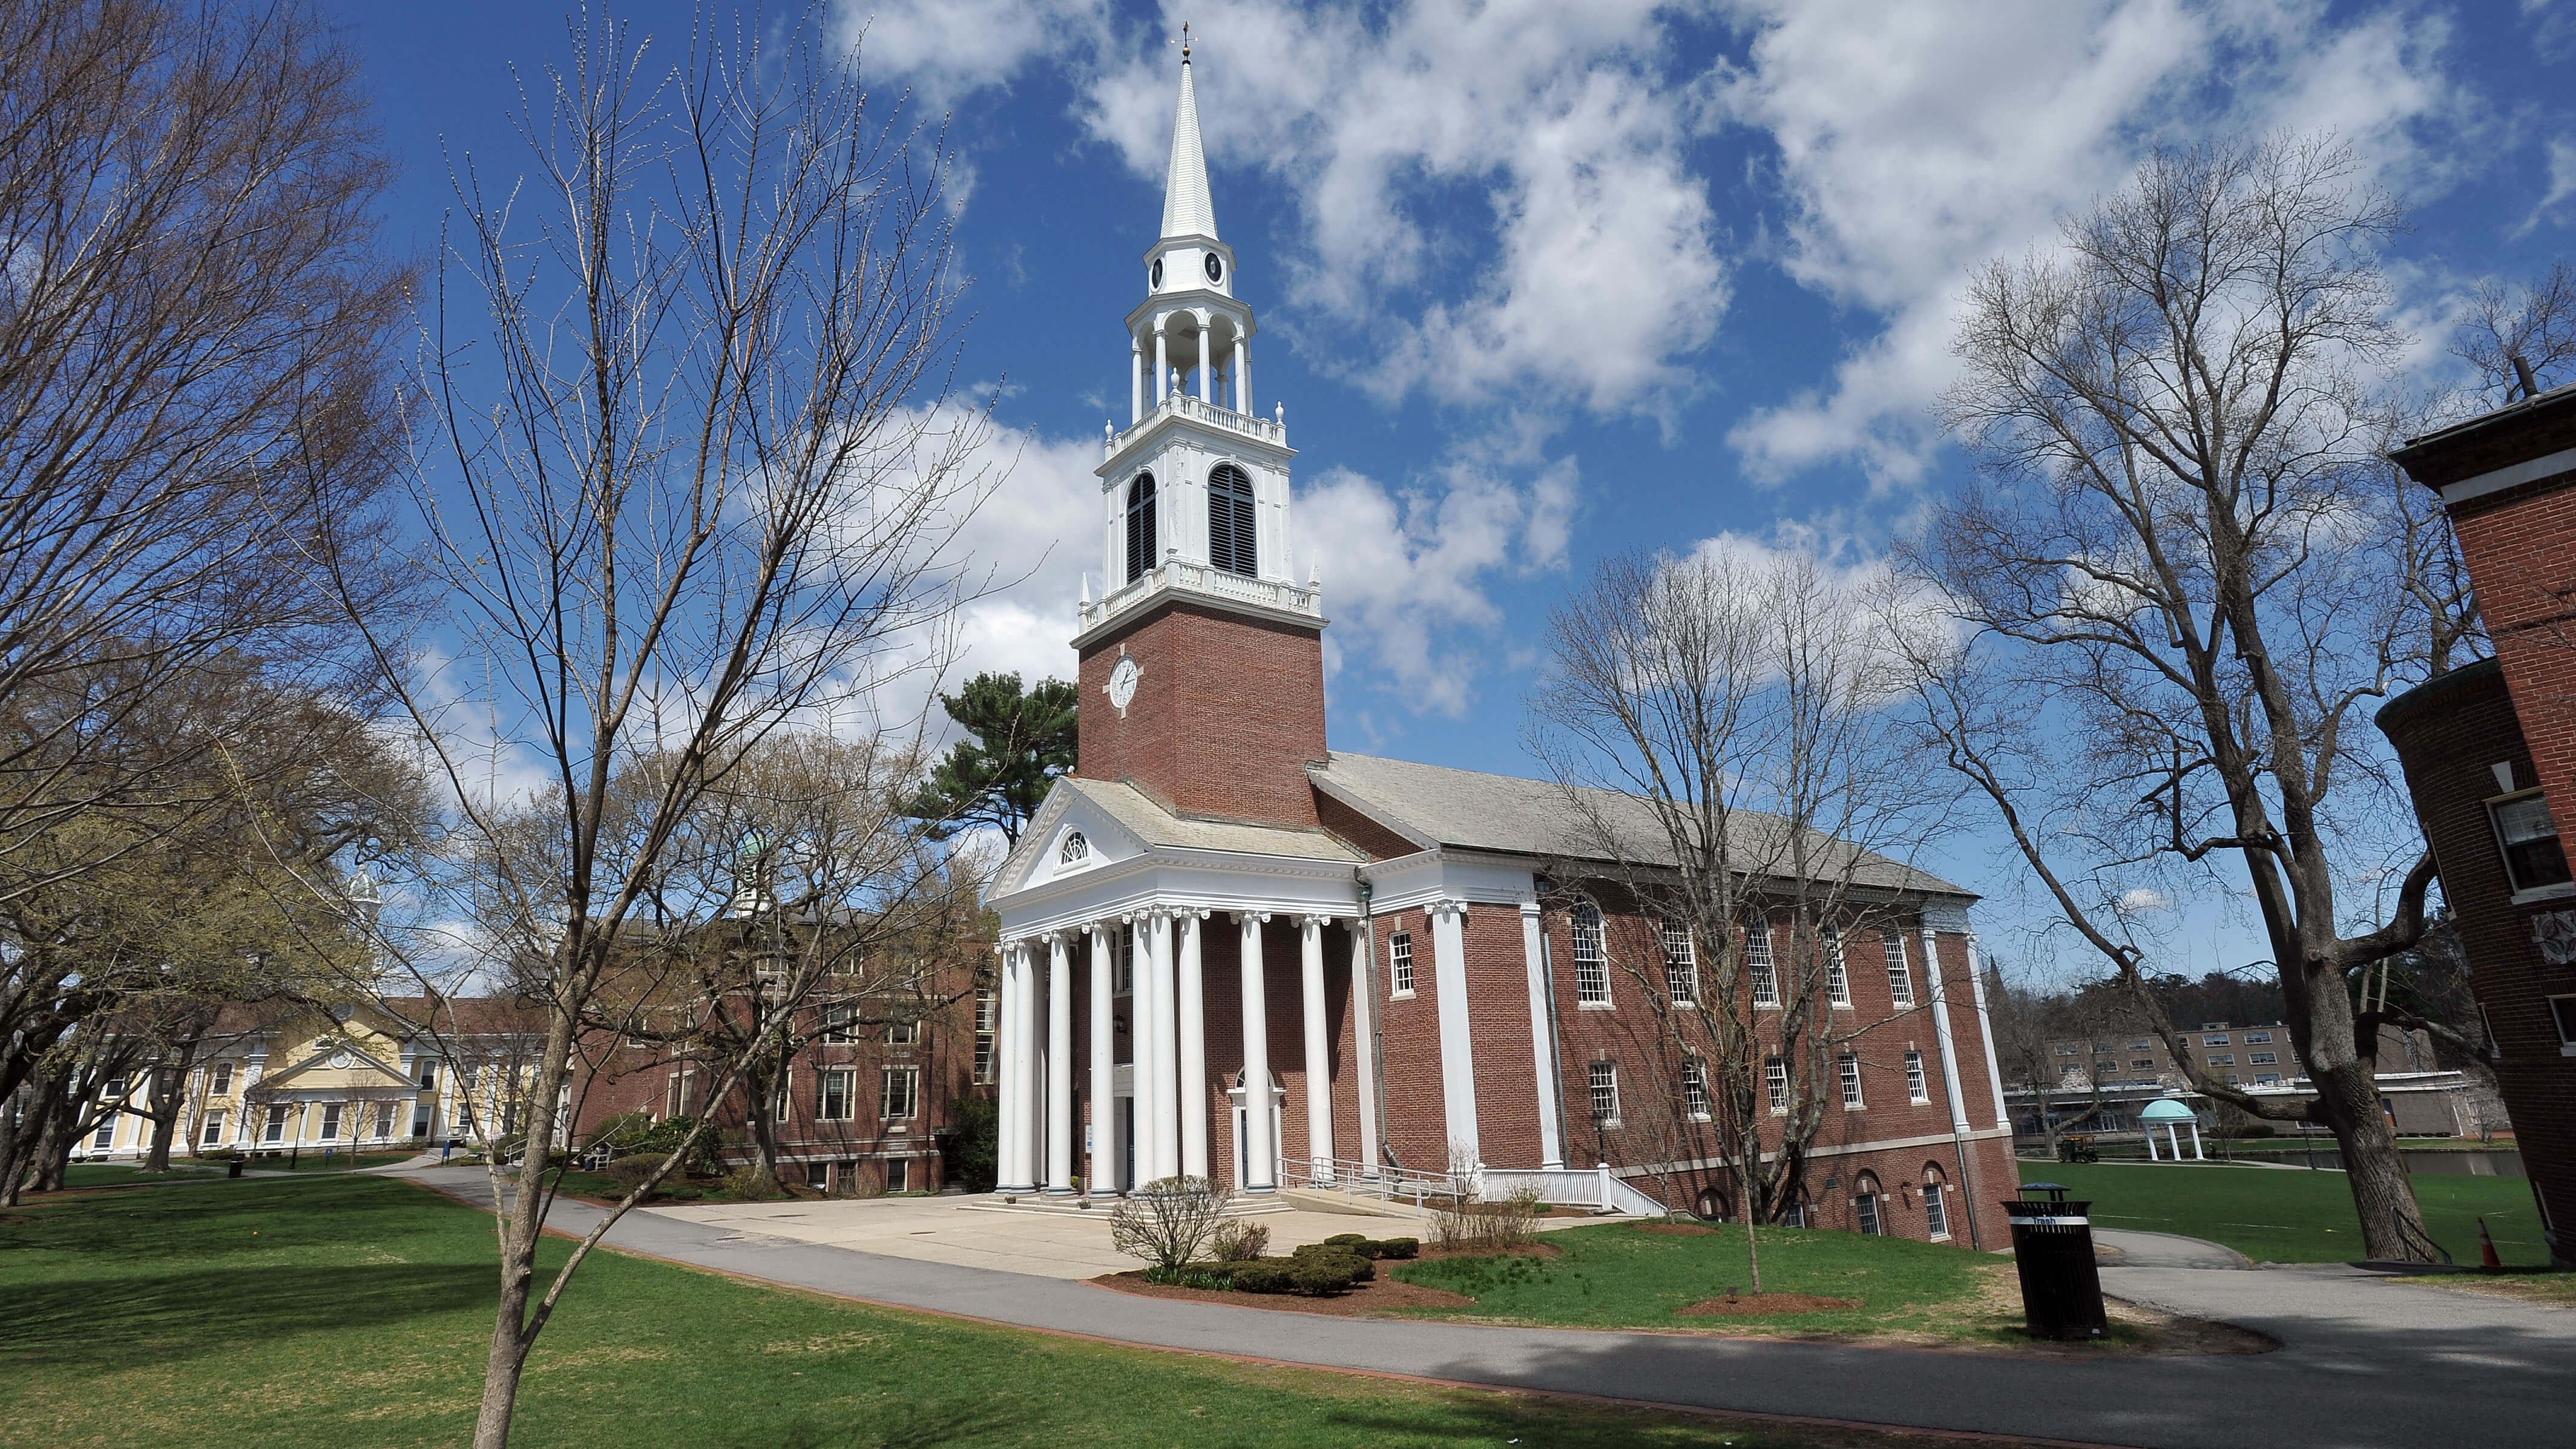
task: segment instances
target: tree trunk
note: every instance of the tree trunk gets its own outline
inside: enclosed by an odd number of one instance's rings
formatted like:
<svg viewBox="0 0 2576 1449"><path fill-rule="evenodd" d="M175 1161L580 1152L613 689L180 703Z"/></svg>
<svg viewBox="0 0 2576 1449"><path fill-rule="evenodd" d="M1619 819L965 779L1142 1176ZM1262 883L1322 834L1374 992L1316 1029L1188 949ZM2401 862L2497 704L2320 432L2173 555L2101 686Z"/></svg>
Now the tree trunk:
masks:
<svg viewBox="0 0 2576 1449"><path fill-rule="evenodd" d="M2315 1109L2337 1136L2369 1259L2381 1261L2430 1262L2437 1257L2377 1093L2372 1062L2366 1058L2332 1067L2310 1069L2318 1095Z"/></svg>
<svg viewBox="0 0 2576 1449"><path fill-rule="evenodd" d="M1744 1220L1747 1236L1748 1268L1751 1294L1758 1296L1763 1293L1756 1226L1752 1214L1746 1213Z"/></svg>
<svg viewBox="0 0 2576 1449"><path fill-rule="evenodd" d="M518 1387L529 1346L525 1329L527 1303L533 1278L533 1253L521 1253L517 1216L513 1213L505 1239L502 1290L487 1366L486 1380L472 1443L475 1449L507 1449ZM521 1200L532 1201L539 1195L522 1191Z"/></svg>

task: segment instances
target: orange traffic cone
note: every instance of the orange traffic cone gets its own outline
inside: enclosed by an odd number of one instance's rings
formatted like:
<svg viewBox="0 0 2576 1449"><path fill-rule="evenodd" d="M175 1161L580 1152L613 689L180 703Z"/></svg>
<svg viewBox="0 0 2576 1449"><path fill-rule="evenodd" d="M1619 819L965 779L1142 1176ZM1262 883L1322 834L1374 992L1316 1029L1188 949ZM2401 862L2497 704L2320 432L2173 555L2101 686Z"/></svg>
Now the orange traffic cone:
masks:
<svg viewBox="0 0 2576 1449"><path fill-rule="evenodd" d="M2488 1270L2499 1270L2503 1267L2482 1216L2477 1219L2478 1226L2482 1268Z"/></svg>

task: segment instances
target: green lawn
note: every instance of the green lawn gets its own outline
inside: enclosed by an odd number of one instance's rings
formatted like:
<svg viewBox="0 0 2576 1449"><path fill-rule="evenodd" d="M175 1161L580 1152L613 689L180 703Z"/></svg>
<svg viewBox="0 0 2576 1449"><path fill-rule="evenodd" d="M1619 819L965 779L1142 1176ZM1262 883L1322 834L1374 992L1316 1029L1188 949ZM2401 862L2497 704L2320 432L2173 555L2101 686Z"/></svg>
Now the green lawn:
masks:
<svg viewBox="0 0 2576 1449"><path fill-rule="evenodd" d="M2031 1162L2022 1164L2022 1180L2060 1182L2094 1203L2091 1216L2098 1227L2175 1233L2221 1243L2259 1262L2325 1262L2357 1260L2365 1256L2356 1211L2344 1173L2215 1164L2089 1165ZM2527 1179L2424 1173L2412 1178L2429 1233L2460 1262L2478 1262L2477 1217L2483 1215L2501 1256L2507 1264L2546 1264L2537 1213Z"/></svg>
<svg viewBox="0 0 2576 1449"><path fill-rule="evenodd" d="M514 1444L525 1446L689 1445L757 1449L1050 1444L1334 1446L1541 1445L1597 1449L1695 1446L1932 1449L1927 1438L1646 1413L1134 1350L857 1305L611 1254L588 1265L532 1359ZM399 1180L329 1177L166 1184L27 1204L0 1224L0 1445L450 1446L467 1437L479 1385L494 1293L489 1219Z"/></svg>
<svg viewBox="0 0 2576 1449"><path fill-rule="evenodd" d="M72 1163L65 1169L65 1187L75 1189L106 1186L145 1181L165 1180L161 1174L148 1174L132 1162ZM199 1177L222 1174L222 1166L180 1160L173 1163L172 1174Z"/></svg>
<svg viewBox="0 0 2576 1449"><path fill-rule="evenodd" d="M1559 1250L1554 1258L1444 1259L1390 1265L1396 1278L1476 1297L1472 1308L1407 1310L1417 1315L1593 1327L1748 1328L1765 1332L1917 1335L1976 1342L2026 1342L2017 1296L1996 1291L2013 1276L2010 1264L1954 1247L1826 1230L1760 1229L1764 1290L1860 1300L1858 1308L1792 1315L1677 1317L1676 1310L1729 1291L1751 1291L1742 1227L1724 1225L1706 1234L1678 1235L1622 1224L1550 1232L1544 1240Z"/></svg>

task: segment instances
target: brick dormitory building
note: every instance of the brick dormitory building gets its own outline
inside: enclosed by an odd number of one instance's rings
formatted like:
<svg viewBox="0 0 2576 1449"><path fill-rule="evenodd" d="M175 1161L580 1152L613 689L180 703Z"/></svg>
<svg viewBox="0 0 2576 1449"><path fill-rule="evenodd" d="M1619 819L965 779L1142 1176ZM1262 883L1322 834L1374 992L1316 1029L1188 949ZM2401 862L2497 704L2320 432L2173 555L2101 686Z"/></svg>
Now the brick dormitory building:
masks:
<svg viewBox="0 0 2576 1449"><path fill-rule="evenodd" d="M2576 386L2561 386L2415 440L2393 456L2413 479L2438 491L2453 525L2495 656L2433 679L2383 706L2377 720L2399 753L2420 823L2438 863L2443 894L2457 916L2501 1094L2509 1110L2554 1261L2576 1265L2576 995L2576 890L2557 819L2576 816L2576 538Z"/></svg>
<svg viewBox="0 0 2576 1449"><path fill-rule="evenodd" d="M1131 427L1110 437L1098 472L1106 593L1079 605L1080 757L1025 830L987 897L1003 936L999 1070L1003 1192L1115 1191L1172 1174L1207 1175L1249 1195L1342 1175L1475 1168L1541 1186L1615 1177L1617 1200L1729 1215L1728 1182L1707 1133L1704 1069L1653 1026L1655 999L1696 995L1698 942L1639 905L1587 847L1558 785L1331 751L1326 742L1322 589L1291 572L1290 461L1284 422L1256 411L1249 372L1254 313L1236 294L1236 253L1217 237L1186 56L1161 235L1143 258L1147 297L1130 313ZM1861 857L1832 954L1835 1052L1825 1124L1809 1152L1796 1215L1813 1224L1996 1246L2016 1175L1963 890L1889 860ZM1741 938L1750 969L1744 1010L1759 1021L1775 918L1766 915ZM1642 800L1595 797L1609 815L1648 809ZM1782 885L1748 880L1755 901Z"/></svg>

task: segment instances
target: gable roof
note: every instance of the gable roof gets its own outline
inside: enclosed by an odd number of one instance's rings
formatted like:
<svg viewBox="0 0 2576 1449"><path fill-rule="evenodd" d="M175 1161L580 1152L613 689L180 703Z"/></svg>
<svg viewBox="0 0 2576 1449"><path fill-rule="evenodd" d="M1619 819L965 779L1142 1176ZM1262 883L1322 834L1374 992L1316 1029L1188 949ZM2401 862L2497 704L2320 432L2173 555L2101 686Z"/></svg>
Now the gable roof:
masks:
<svg viewBox="0 0 2576 1449"><path fill-rule="evenodd" d="M1061 776L994 878L1012 890L1032 882L1038 854L1055 838L1057 825L1079 808L1101 816L1146 849L1173 848L1357 864L1366 862L1368 855L1322 829L1268 825L1184 815L1173 812L1130 783Z"/></svg>
<svg viewBox="0 0 2576 1449"><path fill-rule="evenodd" d="M1586 824L1568 809L1564 786L1551 782L1337 752L1308 771L1317 788L1427 849L1440 846L1546 858L1605 860L1612 858ZM1670 866L1675 862L1652 803L1641 797L1581 786L1577 791L1635 864ZM1828 874L1839 875L1848 867L1854 884L1873 888L1966 897L1973 893L1879 854L1818 835L1813 850ZM1786 858L1785 822L1776 816L1741 811L1745 855L1754 861Z"/></svg>

